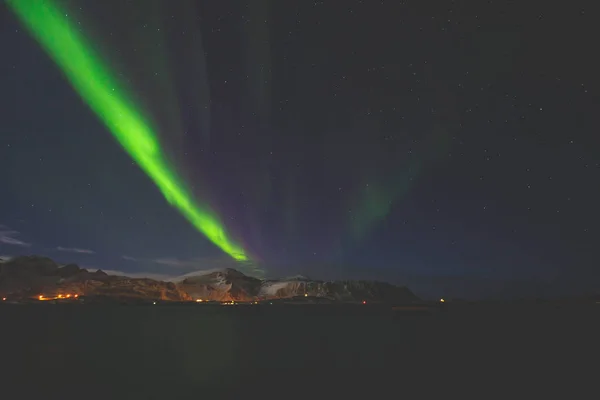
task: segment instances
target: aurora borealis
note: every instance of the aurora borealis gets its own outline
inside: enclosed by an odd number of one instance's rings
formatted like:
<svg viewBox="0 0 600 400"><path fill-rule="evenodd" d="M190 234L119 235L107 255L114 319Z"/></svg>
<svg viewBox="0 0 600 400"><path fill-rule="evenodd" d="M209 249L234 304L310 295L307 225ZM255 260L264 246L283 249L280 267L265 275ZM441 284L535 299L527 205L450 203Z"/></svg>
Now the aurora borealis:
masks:
<svg viewBox="0 0 600 400"><path fill-rule="evenodd" d="M202 233L217 246L236 260L245 261L247 257L243 249L230 238L216 215L206 206L198 206L167 161L161 149L161 145L149 122L145 120L120 88L117 81L70 21L67 14L50 0L35 2L10 0L7 2L65 74L75 89L103 122L121 145L154 182L171 205L175 206Z"/></svg>
<svg viewBox="0 0 600 400"><path fill-rule="evenodd" d="M224 2L151 0L8 0L0 5L0 108L3 112L0 129L0 255L46 254L62 262L139 274L179 275L193 270L230 267L269 277L307 275L317 279L366 278L405 284L419 294L444 292L446 296L484 297L524 288L551 287L556 292L593 284L599 256L598 165L597 63L582 46L598 29L590 14L574 6L545 4L537 6L473 2L456 5L411 2L273 1Z"/></svg>

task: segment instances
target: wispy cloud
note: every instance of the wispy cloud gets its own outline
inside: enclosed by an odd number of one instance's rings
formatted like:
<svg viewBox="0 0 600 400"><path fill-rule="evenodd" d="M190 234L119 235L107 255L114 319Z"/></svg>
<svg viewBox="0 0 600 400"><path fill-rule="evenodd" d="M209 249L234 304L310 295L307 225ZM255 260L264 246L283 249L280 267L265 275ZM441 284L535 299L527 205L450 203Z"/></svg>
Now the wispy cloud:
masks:
<svg viewBox="0 0 600 400"><path fill-rule="evenodd" d="M157 264L179 269L190 271L195 271L216 270L230 268L238 270L246 274L249 274L255 276L262 276L263 272L259 265L251 261L238 261L226 256L218 256L216 257L200 257L187 259L173 258L160 258L152 260L151 261Z"/></svg>
<svg viewBox="0 0 600 400"><path fill-rule="evenodd" d="M157 264L164 265L181 268L197 267L199 263L198 260L194 259L188 260L184 259L170 258L158 258L151 261Z"/></svg>
<svg viewBox="0 0 600 400"><path fill-rule="evenodd" d="M125 255L121 256L123 260L140 262L157 264L163 266L184 269L203 270L208 268L212 269L235 268L240 263L228 257L201 257L187 258L165 257L150 259L141 259Z"/></svg>
<svg viewBox="0 0 600 400"><path fill-rule="evenodd" d="M19 232L11 229L9 227L0 224L0 243L11 245L22 246L26 247L31 246L31 243L28 243L14 237L20 234Z"/></svg>
<svg viewBox="0 0 600 400"><path fill-rule="evenodd" d="M107 270L103 269L103 271L109 275L124 276L131 278L147 278L162 281L167 281L173 277L165 274L154 273L150 272L128 272L116 270ZM87 268L88 271L93 272L97 270L96 268Z"/></svg>
<svg viewBox="0 0 600 400"><path fill-rule="evenodd" d="M5 255L0 255L0 263L2 263L10 261L15 256Z"/></svg>
<svg viewBox="0 0 600 400"><path fill-rule="evenodd" d="M68 248L59 246L59 247L56 248L56 250L66 252L78 253L83 254L95 254L95 251L87 249L75 248Z"/></svg>

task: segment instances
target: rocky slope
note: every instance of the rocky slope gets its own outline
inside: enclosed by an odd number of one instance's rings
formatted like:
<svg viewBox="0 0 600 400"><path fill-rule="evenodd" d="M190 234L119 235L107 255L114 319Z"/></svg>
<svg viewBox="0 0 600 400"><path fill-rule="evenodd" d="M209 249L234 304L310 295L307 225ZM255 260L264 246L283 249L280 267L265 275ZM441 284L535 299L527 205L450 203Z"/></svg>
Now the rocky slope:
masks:
<svg viewBox="0 0 600 400"><path fill-rule="evenodd" d="M359 302L366 301L370 302L403 303L413 302L419 300L408 288L396 286L385 282L363 281L324 281L312 280L302 277L295 277L284 280L262 280L247 276L238 271L231 269L227 269L220 271L215 271L204 274L200 271L173 280L181 290L187 293L194 299L225 301L237 300L242 301L287 298L302 296L323 298L343 302Z"/></svg>
<svg viewBox="0 0 600 400"><path fill-rule="evenodd" d="M234 300L243 301L248 301L256 299L260 291L262 280L253 277L247 276L236 270L227 268L221 271L215 271L204 274L200 271L196 273L189 274L174 280L178 288L187 293L195 299L222 301L230 301Z"/></svg>
<svg viewBox="0 0 600 400"><path fill-rule="evenodd" d="M234 269L228 269L206 272L199 271L165 282L149 279L108 275L100 270L93 273L74 264L60 266L52 260L45 257L27 256L15 258L0 264L0 296L36 297L42 295L46 297L55 297L61 294L100 296L122 299L166 300L181 301L201 299L207 301L248 301L302 297L306 297L306 301L317 298L343 302L363 302L407 303L419 300L409 289L381 282L365 281L336 281L330 282L313 280L303 277L295 277L284 280L262 280L248 276Z"/></svg>
<svg viewBox="0 0 600 400"><path fill-rule="evenodd" d="M181 301L186 300L191 300L190 296L180 291L174 283L157 281L150 279L134 279L126 277L108 275L100 270L93 272L81 268L74 264L60 266L48 257L24 256L14 258L0 265L0 295L4 296L25 297L36 297L40 295L47 297L70 294L72 295L105 296L122 299L155 299Z"/></svg>

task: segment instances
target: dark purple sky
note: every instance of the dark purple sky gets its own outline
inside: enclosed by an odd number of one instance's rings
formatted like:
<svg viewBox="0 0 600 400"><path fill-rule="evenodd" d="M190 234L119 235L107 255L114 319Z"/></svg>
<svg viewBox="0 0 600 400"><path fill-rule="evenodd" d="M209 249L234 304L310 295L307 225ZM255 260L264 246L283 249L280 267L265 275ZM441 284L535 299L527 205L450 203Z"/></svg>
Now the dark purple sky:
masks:
<svg viewBox="0 0 600 400"><path fill-rule="evenodd" d="M303 274L322 279L347 278L379 279L407 285L423 296L471 297L545 295L591 291L598 286L600 177L598 60L594 39L600 36L597 13L584 2L570 2L559 7L550 2L291 1L210 2L137 0L136 1L60 1L157 127L166 151L198 199L211 203L234 236L242 242L270 277ZM235 265L170 207L151 181L133 163L5 6L0 4L0 185L0 255L43 254L91 268L177 275L196 269Z"/></svg>

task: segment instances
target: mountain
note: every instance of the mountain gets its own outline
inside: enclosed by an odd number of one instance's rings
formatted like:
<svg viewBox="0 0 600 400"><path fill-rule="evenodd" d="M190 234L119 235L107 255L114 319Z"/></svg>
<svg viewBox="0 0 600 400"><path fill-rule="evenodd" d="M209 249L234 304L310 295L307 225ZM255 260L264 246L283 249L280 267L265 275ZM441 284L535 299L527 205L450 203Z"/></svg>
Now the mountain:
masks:
<svg viewBox="0 0 600 400"><path fill-rule="evenodd" d="M322 281L314 280L301 276L297 276L283 280L262 280L248 276L234 269L226 269L218 271L194 272L172 280L183 291L189 294L192 298L197 299L223 301L243 301L288 298L302 296L324 298L340 302L358 302L367 301L371 302L402 303L412 302L420 300L408 288L397 286L384 282L357 280L359 281Z"/></svg>
<svg viewBox="0 0 600 400"><path fill-rule="evenodd" d="M74 264L60 266L50 258L35 256L21 256L0 264L0 296L11 295L17 297L35 297L42 295L49 298L69 294L73 295L102 296L125 300L142 299L155 299L179 301L191 300L190 296L180 291L174 283L158 281L144 278L136 279L120 276L109 275L102 271L91 272Z"/></svg>
<svg viewBox="0 0 600 400"><path fill-rule="evenodd" d="M282 280L263 280L246 275L234 269L227 269L193 272L167 282L144 278L131 278L124 276L109 275L102 271L91 272L74 264L61 266L49 258L36 256L24 256L13 258L0 264L0 296L35 297L42 295L49 298L68 294L74 295L101 296L125 300L158 300L186 301L199 299L209 301L249 301L275 299L296 298L300 297L309 302L317 298L337 302L362 302L405 303L419 300L409 289L382 282L366 281L320 281L298 276Z"/></svg>
<svg viewBox="0 0 600 400"><path fill-rule="evenodd" d="M255 299L260 291L262 280L248 276L234 269L227 268L223 270L205 273L194 273L185 275L176 281L178 288L187 293L195 299L222 301L230 301L235 300L242 301Z"/></svg>
<svg viewBox="0 0 600 400"><path fill-rule="evenodd" d="M295 275L293 276L287 277L282 279L282 280L287 281L308 281L313 280L308 277L303 275Z"/></svg>
<svg viewBox="0 0 600 400"><path fill-rule="evenodd" d="M282 281L275 280L262 282L258 298L280 298L300 296L320 297L342 302L357 302L366 301L370 302L401 303L412 302L420 300L407 288L396 286L385 282L369 281L362 280L354 281L347 280L345 281L304 281L296 280Z"/></svg>

